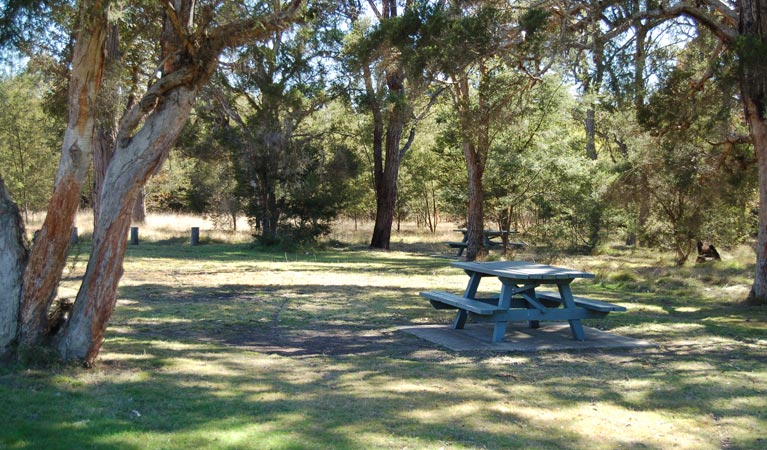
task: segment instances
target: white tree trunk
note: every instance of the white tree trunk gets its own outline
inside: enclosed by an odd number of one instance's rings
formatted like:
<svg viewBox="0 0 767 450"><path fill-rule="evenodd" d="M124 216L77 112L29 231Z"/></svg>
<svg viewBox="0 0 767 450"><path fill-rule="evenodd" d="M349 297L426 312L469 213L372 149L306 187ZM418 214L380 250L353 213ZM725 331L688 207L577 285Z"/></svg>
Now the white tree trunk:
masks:
<svg viewBox="0 0 767 450"><path fill-rule="evenodd" d="M22 286L22 277L28 254L24 233L24 227L18 207L11 199L2 179L0 177L0 358L9 353L17 336L18 318Z"/></svg>

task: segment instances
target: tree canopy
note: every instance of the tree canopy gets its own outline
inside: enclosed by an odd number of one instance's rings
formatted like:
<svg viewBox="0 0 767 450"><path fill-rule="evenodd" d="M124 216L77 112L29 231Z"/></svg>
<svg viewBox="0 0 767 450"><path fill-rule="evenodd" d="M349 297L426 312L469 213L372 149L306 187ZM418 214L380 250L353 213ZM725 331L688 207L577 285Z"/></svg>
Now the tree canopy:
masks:
<svg viewBox="0 0 767 450"><path fill-rule="evenodd" d="M52 342L64 359L94 360L114 304L131 212L138 199L154 208L182 209L216 216L222 225L245 213L252 221L255 236L265 244L315 241L337 216L374 219L371 248L389 249L393 222L411 218L432 230L446 217L469 228L468 259L483 257L482 229L488 224L524 232L532 243L589 252L610 241L672 249L682 265L697 239L732 245L757 239L756 270L751 301L767 304L767 192L766 57L767 4L763 0L717 1L454 1L222 2L181 0L124 3L96 0L70 2L13 0L2 3L0 43L6 64L15 64L0 81L0 97L8 107L0 113L0 157L4 202L18 204L21 212L48 208L47 219L27 260L27 246L16 231L2 231L20 256L24 273L12 343L24 346ZM65 260L74 213L83 202L94 206L94 251L68 323L54 331L48 320ZM2 213L11 218L18 210L8 206ZM162 167L168 157L177 162L172 168Z"/></svg>

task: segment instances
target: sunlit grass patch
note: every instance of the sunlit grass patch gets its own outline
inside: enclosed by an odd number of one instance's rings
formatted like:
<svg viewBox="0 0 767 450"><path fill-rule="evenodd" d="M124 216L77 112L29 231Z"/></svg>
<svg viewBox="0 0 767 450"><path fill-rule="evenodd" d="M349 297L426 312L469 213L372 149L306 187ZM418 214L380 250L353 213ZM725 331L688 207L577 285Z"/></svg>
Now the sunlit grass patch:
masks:
<svg viewBox="0 0 767 450"><path fill-rule="evenodd" d="M467 275L449 266L451 259L432 257L449 253L443 242L460 238L447 223L434 235L411 230L397 238L394 252L368 251L369 230L358 231L357 246L296 252L273 251L249 244L249 238L237 243L210 242L195 248L182 241L164 242L173 224L128 251L118 301L100 358L92 370L67 367L44 369L13 367L0 369L0 448L70 448L93 447L138 448L478 449L487 448L764 448L763 431L767 426L767 358L767 309L741 305L753 267L724 252L722 263L674 267L673 258L641 249L617 249L595 256L559 255L558 265L596 272L597 278L573 284L575 294L626 306L629 310L586 323L613 333L651 340L658 346L646 349L532 353L452 352L398 331L399 326L451 323L452 313L433 309L417 292L436 289L460 293L466 287ZM65 279L65 295L73 295L85 264L82 256ZM189 223L181 223L175 233L186 235Z"/></svg>

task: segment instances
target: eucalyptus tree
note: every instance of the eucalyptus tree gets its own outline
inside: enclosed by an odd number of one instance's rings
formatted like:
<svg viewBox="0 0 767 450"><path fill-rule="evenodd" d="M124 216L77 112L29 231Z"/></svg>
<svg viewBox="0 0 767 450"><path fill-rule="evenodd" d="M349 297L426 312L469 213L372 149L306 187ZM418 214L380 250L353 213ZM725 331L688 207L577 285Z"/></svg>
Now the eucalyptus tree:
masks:
<svg viewBox="0 0 767 450"><path fill-rule="evenodd" d="M397 201L397 183L402 159L411 147L416 135L417 124L422 120L441 91L431 89L431 79L424 57L423 41L428 39L429 29L425 24L433 13L440 8L444 1L433 2L405 1L402 6L397 0L366 1L375 23L370 23L363 13L363 4L359 1L348 1L348 11L353 27L345 53L348 66L360 79L362 94L357 96L359 107L372 115L372 130L373 176L376 195L376 216L370 248L389 249L392 225Z"/></svg>
<svg viewBox="0 0 767 450"><path fill-rule="evenodd" d="M14 308L5 303L0 308L3 324L18 320L14 339L23 347L35 346L50 340L64 360L80 360L89 365L95 360L103 342L108 321L115 306L117 287L121 275L131 211L138 191L163 162L185 123L199 94L215 70L224 51L251 42L269 38L275 30L284 29L297 20L302 10L303 1L296 0L284 5L273 2L228 3L181 0L162 3L165 21L149 16L145 19L153 23L163 59L156 62L157 72L151 83L121 117L115 141L115 151L106 171L100 199L101 208L95 220L92 250L82 282L68 320L53 337L48 316L65 263L70 233L86 174L92 161L98 97L106 87L104 83L105 51L111 1L83 0L76 3L77 31L73 44L68 100L69 118L63 140L60 165L47 215L39 236L24 267L23 286L18 300L18 316L11 316ZM0 229L0 241L13 243L10 254L24 254L24 244L13 238L19 234L18 225ZM5 208L3 217L14 214L14 210ZM13 273L18 265L1 268ZM4 348L13 342L1 342Z"/></svg>
<svg viewBox="0 0 767 450"><path fill-rule="evenodd" d="M430 49L450 94L468 175L468 213L467 217L468 243L466 258L472 260L485 253L483 246L484 212L484 195L483 178L489 152L499 134L510 121L519 120L515 113L514 105L522 101L529 91L552 64L556 55L556 41L547 39L550 30L555 30L558 26L550 20L552 15L542 8L525 5L510 8L508 2L485 1L481 2L453 2L444 9L438 20L433 21L437 44Z"/></svg>

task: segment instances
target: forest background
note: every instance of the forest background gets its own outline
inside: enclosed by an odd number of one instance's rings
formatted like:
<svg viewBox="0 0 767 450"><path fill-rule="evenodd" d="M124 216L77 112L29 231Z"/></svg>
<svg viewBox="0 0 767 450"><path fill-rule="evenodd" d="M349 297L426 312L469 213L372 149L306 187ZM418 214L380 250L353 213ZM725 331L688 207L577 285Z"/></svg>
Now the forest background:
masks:
<svg viewBox="0 0 767 450"><path fill-rule="evenodd" d="M592 5L586 3L432 2L337 2L258 3L252 10L266 18L270 10L291 15L238 40L202 32L250 8L238 4L216 10L189 2L111 5L105 17L104 74L95 116L96 147L131 143L121 128L127 117L134 127L152 122L130 113L162 106L153 90L174 89L169 75L186 69L185 51L208 65L194 81L196 101L171 151L148 169L152 176L137 196L132 219L140 223L146 210L193 212L210 216L222 229L235 226L237 216L247 215L256 239L269 246L316 242L338 217L375 221L370 247L389 248L391 228L408 219L432 230L445 219L475 230L487 227L518 231L527 243L587 253L613 241L675 251L677 265L685 264L698 240L729 246L755 239L759 217L757 161L743 110L744 68L763 47L734 46L724 28L735 20L724 4L703 2L694 12L681 3L626 2ZM66 91L79 41L72 39L85 23L83 5L51 2L8 2L3 15L6 70L0 85L0 163L3 179L24 216L48 206L73 97ZM99 214L99 193L106 177L98 151L77 202ZM215 60L199 57L193 39L220 45ZM482 256L481 241L470 236L469 259Z"/></svg>
<svg viewBox="0 0 767 450"><path fill-rule="evenodd" d="M755 158L747 139L735 82L729 76L726 55L710 60L718 44L709 37L696 35L688 19L657 29L646 29L643 49L627 40L622 47L606 45L601 54L570 51L560 55L540 78L525 74L500 57L489 58L496 91L524 90L514 98L501 98L494 114L494 140L488 155L484 192L488 227L519 231L528 242L584 252L616 240L636 245L676 250L679 264L684 263L697 239L729 247L754 238L758 203ZM321 27L311 24L229 55L196 108L166 164L149 180L133 218L140 223L143 210L209 215L222 230L235 228L236 217L248 216L256 238L268 244L308 243L327 233L334 218L374 221L376 211L371 116L353 52L375 32L374 16L357 17L346 8ZM0 162L5 182L25 215L46 209L55 178L66 111L66 48L49 48L18 64L7 64L0 83ZM404 122L415 130L412 146L403 156L394 215L397 223L410 219L431 230L441 221L466 222L468 198L467 177L455 112L445 82L432 73L429 110L415 123L415 113ZM124 43L120 77L132 79L131 90L151 76L151 49ZM83 208L93 206L93 173L80 200ZM425 20L425 9L407 18ZM382 70L385 54L372 67ZM417 51L415 37L405 43ZM645 67L634 66L639 54Z"/></svg>

